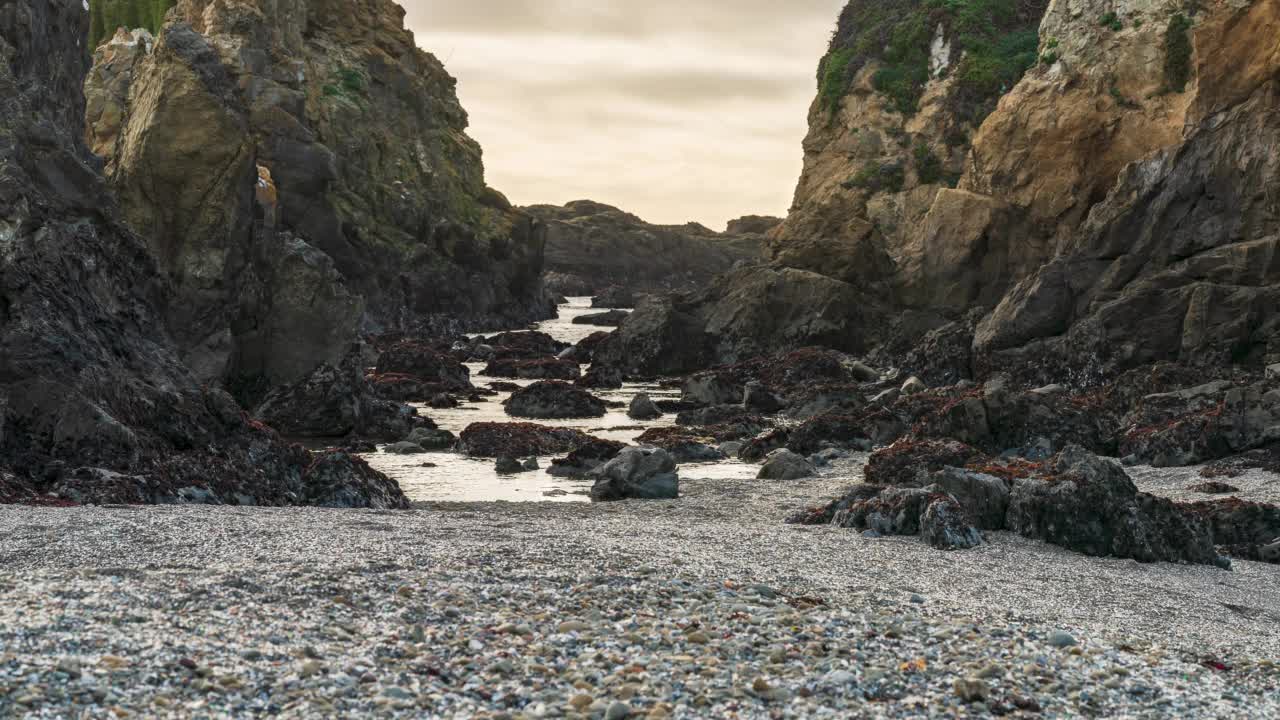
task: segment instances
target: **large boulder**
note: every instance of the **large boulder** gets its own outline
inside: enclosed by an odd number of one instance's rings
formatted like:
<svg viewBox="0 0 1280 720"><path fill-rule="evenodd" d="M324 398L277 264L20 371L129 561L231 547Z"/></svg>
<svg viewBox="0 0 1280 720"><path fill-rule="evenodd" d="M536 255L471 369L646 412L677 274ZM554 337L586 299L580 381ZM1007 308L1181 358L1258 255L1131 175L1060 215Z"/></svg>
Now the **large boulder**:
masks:
<svg viewBox="0 0 1280 720"><path fill-rule="evenodd" d="M758 479L773 480L795 480L813 477L817 475L817 470L809 460L788 450L784 449L770 453L758 474Z"/></svg>
<svg viewBox="0 0 1280 720"><path fill-rule="evenodd" d="M505 410L507 414L515 417L535 419L559 419L604 417L608 410L604 403L589 392L568 383L549 381L543 381L518 390L506 401Z"/></svg>
<svg viewBox="0 0 1280 720"><path fill-rule="evenodd" d="M1190 503L1182 506L1183 511L1195 520L1208 523L1214 542L1224 554L1241 559L1280 564L1280 506L1244 501L1233 497L1219 500Z"/></svg>
<svg viewBox="0 0 1280 720"><path fill-rule="evenodd" d="M468 392L474 390L470 377L470 370L462 363L424 342L408 340L397 343L380 354L375 369L376 374L416 377L422 384L422 391L430 393L419 399L424 400L437 392Z"/></svg>
<svg viewBox="0 0 1280 720"><path fill-rule="evenodd" d="M1222 562L1215 550L1213 536L1207 524L1182 512L1173 502L1141 493L1116 461L1095 456L1076 445L1061 452L1045 475L1015 481L1011 494L1006 522L1009 530L1090 555L1131 558L1144 562L1170 561L1217 565Z"/></svg>
<svg viewBox="0 0 1280 720"><path fill-rule="evenodd" d="M591 490L592 499L598 501L613 501L631 499L676 499L679 493L679 479L676 460L666 451L659 449L628 448L604 465L590 474L596 480Z"/></svg>
<svg viewBox="0 0 1280 720"><path fill-rule="evenodd" d="M302 438L341 438L353 435L374 440L388 441L402 438L411 432L415 426L431 424L413 408L377 397L364 375L360 360L361 350L357 347L337 366L324 365L299 382L279 387L267 396L255 411L255 418L289 437Z"/></svg>
<svg viewBox="0 0 1280 720"><path fill-rule="evenodd" d="M335 508L408 509L409 501L395 481L373 469L363 460L344 451L333 451L318 456L302 475L301 492L304 504Z"/></svg>

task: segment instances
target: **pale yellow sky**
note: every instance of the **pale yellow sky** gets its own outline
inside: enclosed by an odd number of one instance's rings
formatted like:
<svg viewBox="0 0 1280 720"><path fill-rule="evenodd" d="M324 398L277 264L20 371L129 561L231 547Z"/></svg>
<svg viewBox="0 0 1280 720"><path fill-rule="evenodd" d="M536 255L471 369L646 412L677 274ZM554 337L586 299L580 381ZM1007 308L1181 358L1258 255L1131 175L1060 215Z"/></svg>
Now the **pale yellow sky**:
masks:
<svg viewBox="0 0 1280 720"><path fill-rule="evenodd" d="M800 170L807 112L816 91L816 67L845 0L650 0L607 3L587 0L400 0L409 13L406 21L422 47L437 55L459 82L459 95L471 118L471 134L483 145L488 182L519 205L589 199L613 204L653 222L674 224L694 220L721 230L728 219L747 214L786 215Z"/></svg>

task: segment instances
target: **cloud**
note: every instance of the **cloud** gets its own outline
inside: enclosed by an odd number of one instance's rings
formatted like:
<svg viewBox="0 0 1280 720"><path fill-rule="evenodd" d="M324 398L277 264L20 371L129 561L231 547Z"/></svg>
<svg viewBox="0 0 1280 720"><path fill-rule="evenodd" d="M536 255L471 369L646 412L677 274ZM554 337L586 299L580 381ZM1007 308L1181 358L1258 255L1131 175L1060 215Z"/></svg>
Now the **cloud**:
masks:
<svg viewBox="0 0 1280 720"><path fill-rule="evenodd" d="M800 0L782 4L772 0L656 0L606 3L574 0L402 0L419 44L439 57L459 80L459 94L472 119L471 133L484 147L488 181L521 205L589 198L617 205L654 222L679 223L694 219L718 228L731 218L750 213L785 214L800 170L807 112L815 92L815 69L844 0Z"/></svg>

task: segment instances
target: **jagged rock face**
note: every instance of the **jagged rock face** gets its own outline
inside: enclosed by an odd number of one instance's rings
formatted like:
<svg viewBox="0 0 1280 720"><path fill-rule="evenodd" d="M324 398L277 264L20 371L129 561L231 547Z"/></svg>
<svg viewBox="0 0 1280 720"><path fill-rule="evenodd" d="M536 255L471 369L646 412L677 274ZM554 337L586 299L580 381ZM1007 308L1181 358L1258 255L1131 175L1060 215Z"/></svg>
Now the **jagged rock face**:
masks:
<svg viewBox="0 0 1280 720"><path fill-rule="evenodd" d="M589 291L594 295L611 287L625 288L636 293L694 289L705 285L711 278L730 269L738 262L753 264L759 262L765 234L774 228L780 220L760 217L745 218L731 223L727 233L718 233L695 223L679 226L653 225L614 207L589 201L575 201L562 207L546 205L533 206L523 209L543 221L547 227L546 270L561 277L562 293Z"/></svg>
<svg viewBox="0 0 1280 720"><path fill-rule="evenodd" d="M81 87L87 67L84 39L90 18L80 2L60 0L19 0L0 7L0 195L0 251L5 259L0 277L0 466L13 470L30 491L81 502L212 502L277 504L330 500L354 474L329 472L324 492L310 485L305 472L312 460L306 450L284 444L271 430L249 422L231 397L221 390L202 388L178 359L159 311L175 301L145 243L120 222L92 156L80 141L84 102ZM384 475L362 473L360 482L380 482L385 497L400 493Z"/></svg>
<svg viewBox="0 0 1280 720"><path fill-rule="evenodd" d="M456 99L455 82L434 57L418 49L403 23L404 10L389 0L257 0L234 3L184 0L176 6L152 48L124 34L98 49L86 89L90 102L88 134L134 227L147 238L183 299L170 322L190 363L209 377L263 378L271 384L294 381L322 362L336 363L359 328L444 332L471 326L522 322L551 313L540 282L543 237L535 224L484 184L479 146L465 135L466 115Z"/></svg>
<svg viewBox="0 0 1280 720"><path fill-rule="evenodd" d="M1275 312L1280 295L1280 267L1277 258L1280 230L1280 82L1275 74L1261 78L1243 101L1224 108L1190 130L1184 143L1126 167L1104 202L1094 207L1085 225L1048 264L1014 288L979 327L974 346L993 365L1004 366L1047 351L1059 353L1077 365L1092 365L1102 371L1169 359L1206 367L1242 362L1259 368L1280 358L1280 321Z"/></svg>

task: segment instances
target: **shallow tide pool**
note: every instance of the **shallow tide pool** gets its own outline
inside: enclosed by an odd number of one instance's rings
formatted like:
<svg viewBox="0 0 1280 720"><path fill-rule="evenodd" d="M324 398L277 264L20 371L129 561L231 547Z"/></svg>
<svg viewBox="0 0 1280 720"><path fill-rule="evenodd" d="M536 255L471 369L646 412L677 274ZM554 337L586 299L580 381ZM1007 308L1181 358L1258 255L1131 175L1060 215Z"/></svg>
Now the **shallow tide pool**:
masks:
<svg viewBox="0 0 1280 720"><path fill-rule="evenodd" d="M445 452L403 456L379 452L364 456L372 466L398 481L408 497L414 502L559 501L566 502L587 501L590 482L553 477L545 472L553 457L538 458L541 470L515 475L498 475L493 459L472 459L457 453ZM539 422L544 425L573 428L601 438L631 443L648 428L674 425L674 416L669 415L655 421L636 421L627 417L625 409L615 409L602 418ZM440 428L459 434L469 425L479 422L525 422L505 414L503 403L510 393L502 393L478 403L465 403L458 408L439 410L419 406L421 413L431 418ZM563 342L576 343L596 331L611 329L571 323L574 317L606 311L590 307L591 298L570 298L570 302L560 307L559 317L542 323L536 328ZM685 464L680 467L681 478L730 479L755 477L759 467L734 460L715 463ZM594 391L603 400L629 403L637 393L646 392L655 399L677 399L680 392L644 384L629 384L618 390ZM482 388L495 381L527 385L536 381L482 377L483 363L469 363L473 384Z"/></svg>

